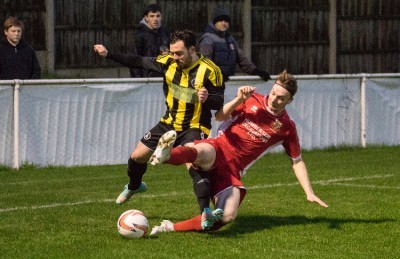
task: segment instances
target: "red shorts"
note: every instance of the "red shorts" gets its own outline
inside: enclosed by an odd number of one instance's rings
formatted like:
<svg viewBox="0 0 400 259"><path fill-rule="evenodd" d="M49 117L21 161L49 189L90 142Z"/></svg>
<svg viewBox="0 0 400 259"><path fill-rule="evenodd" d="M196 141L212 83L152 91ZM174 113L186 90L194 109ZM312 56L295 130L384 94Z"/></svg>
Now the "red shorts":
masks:
<svg viewBox="0 0 400 259"><path fill-rule="evenodd" d="M232 153L228 151L227 144L220 138L208 138L210 139L196 140L195 143L207 143L213 146L216 152L216 159L213 168L209 170L210 174L210 179L213 186L212 191L212 195L213 197L219 193L227 189L232 187L236 187L240 188L241 192L241 202L245 196L246 190L241 180L241 176L240 174L242 170L238 165L236 161L236 157Z"/></svg>

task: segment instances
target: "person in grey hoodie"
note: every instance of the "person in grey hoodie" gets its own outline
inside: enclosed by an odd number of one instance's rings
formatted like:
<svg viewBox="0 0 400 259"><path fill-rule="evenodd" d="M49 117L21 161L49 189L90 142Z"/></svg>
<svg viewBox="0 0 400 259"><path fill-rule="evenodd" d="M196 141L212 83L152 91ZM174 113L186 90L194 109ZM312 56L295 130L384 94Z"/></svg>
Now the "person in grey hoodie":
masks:
<svg viewBox="0 0 400 259"><path fill-rule="evenodd" d="M213 15L213 19L207 26L205 32L201 37L199 41L199 49L202 54L215 62L221 69L224 77L224 81L228 80L230 76L234 75L236 70L236 65L239 65L242 71L250 75L259 75L263 80L267 81L271 79L269 74L265 71L258 69L255 64L252 63L250 59L245 56L243 50L239 46L237 42L229 32L231 17L222 7L218 6L214 11Z"/></svg>
<svg viewBox="0 0 400 259"><path fill-rule="evenodd" d="M170 34L166 26L162 25L162 14L159 5L155 4L150 4L145 10L143 18L140 23L138 28L134 35L135 41L135 47L134 54L147 57L155 57L161 54L168 54L169 38ZM162 77L163 75L155 71L146 70L140 69L130 69L131 76L136 78L141 77Z"/></svg>
<svg viewBox="0 0 400 259"><path fill-rule="evenodd" d="M23 79L40 79L41 75L41 70L35 51L21 39L24 27L23 22L15 17L9 17L4 23L4 31L5 37L0 42L0 80Z"/></svg>

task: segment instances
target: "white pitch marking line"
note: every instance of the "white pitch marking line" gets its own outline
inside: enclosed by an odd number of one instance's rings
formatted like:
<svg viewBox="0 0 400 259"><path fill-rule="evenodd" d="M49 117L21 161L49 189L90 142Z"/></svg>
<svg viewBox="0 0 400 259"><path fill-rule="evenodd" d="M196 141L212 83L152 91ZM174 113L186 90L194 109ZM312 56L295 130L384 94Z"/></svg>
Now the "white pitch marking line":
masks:
<svg viewBox="0 0 400 259"><path fill-rule="evenodd" d="M56 207L65 206L73 206L77 205L93 203L97 201L92 201L88 200L88 201L77 202L65 203L57 203L45 205L41 205L28 207L28 206L21 207L17 207L4 209L0 209L0 212L6 212L20 210L25 210L30 209L28 210L43 209ZM106 201L105 199L104 201Z"/></svg>
<svg viewBox="0 0 400 259"><path fill-rule="evenodd" d="M400 189L399 187L380 186L368 185L356 185L341 183L337 183L340 182L353 181L371 179L375 179L393 177L393 174L389 174L387 175L378 175L362 177L340 178L337 179L323 180L312 182L314 184L328 185L328 184L353 186L373 188L382 188L386 189L390 188L395 189ZM114 199L105 199L103 200L90 200L78 202L62 203L57 203L44 205L30 206L31 207L25 206L17 207L0 209L0 213L21 210L27 210L44 209L65 206L75 206L85 204L107 202L114 202ZM293 183L280 183L267 185L255 186L247 187L247 189L255 189L291 186L298 185L298 181ZM175 192L160 194L159 195L145 194L141 194L141 197L148 198L152 198L170 196L176 196L184 194L182 191L181 193Z"/></svg>
<svg viewBox="0 0 400 259"><path fill-rule="evenodd" d="M376 179L392 177L395 175L391 174L388 174L386 175L377 175L361 177L340 178L336 179L325 180L313 181L312 184L316 184L327 185L333 183L340 182L355 181L359 180ZM299 185L298 181L293 183L279 183L267 185L252 186L247 188L248 189L257 189L264 188L281 187Z"/></svg>
<svg viewBox="0 0 400 259"><path fill-rule="evenodd" d="M354 184L340 183L333 183L332 185L342 186L357 187L364 188L381 189L399 189L400 191L400 187L392 186L385 186L369 185Z"/></svg>
<svg viewBox="0 0 400 259"><path fill-rule="evenodd" d="M114 176L102 176L104 177L99 177L81 178L61 179L56 179L38 180L30 180L14 182L10 182L8 183L4 182L0 183L0 186L5 185L29 185L37 183L50 182L48 183L57 182L76 181L80 181L85 180L83 181L90 180L98 180L98 181L106 179L116 179L116 177Z"/></svg>
<svg viewBox="0 0 400 259"><path fill-rule="evenodd" d="M30 206L26 206L16 207L10 208L0 209L0 213L13 211L24 210L29 210L44 209L57 207L74 206L78 205L94 203L111 202L115 202L115 199L104 199L102 200L90 200L78 202L60 203L56 203L44 205ZM176 196L184 194L185 193L172 192L171 193L167 193L158 195L146 194L142 194L139 196L146 198L150 198L163 197L167 196L168 197L172 196Z"/></svg>
<svg viewBox="0 0 400 259"><path fill-rule="evenodd" d="M314 184L323 184L321 185L332 183L346 181L355 181L360 180L375 179L379 179L392 177L395 175L391 174L386 174L388 175L377 175L361 177L355 177L345 178L339 179L323 180L312 182Z"/></svg>

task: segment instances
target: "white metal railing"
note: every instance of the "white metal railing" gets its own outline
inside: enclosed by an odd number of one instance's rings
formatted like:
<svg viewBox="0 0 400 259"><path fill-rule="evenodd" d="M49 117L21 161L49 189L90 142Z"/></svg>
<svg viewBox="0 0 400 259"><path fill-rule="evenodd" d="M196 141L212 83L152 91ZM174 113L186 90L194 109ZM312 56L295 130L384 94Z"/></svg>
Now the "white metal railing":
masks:
<svg viewBox="0 0 400 259"><path fill-rule="evenodd" d="M153 78L133 79L129 78L115 79L107 79L66 79L44 80L0 80L0 121L8 116L1 114L8 111L1 108L9 104L1 101L8 99L8 94L1 90L12 88L12 126L8 125L9 119L4 119L5 123L0 126L0 139L7 139L10 135L13 141L5 141L5 148L0 149L0 164L10 165L17 170L22 161L43 165L70 165L124 163L136 141L140 139L143 133L155 124L164 111L164 102L161 88L162 78ZM400 114L400 73L385 74L310 75L298 75L299 90L293 103L287 107L289 114L296 123L303 148L307 149L338 145L360 145L364 147L369 144L399 145ZM234 76L227 82L225 101L232 99L239 85L256 85L260 93L267 94L276 76L267 84L255 76ZM99 132L98 128L110 130L107 134ZM90 123L92 132L86 129ZM217 123L213 122L215 134ZM103 137L107 139L106 145L102 141ZM125 139L126 134L132 136ZM129 124L124 125L129 118ZM65 119L61 123L59 118Z"/></svg>

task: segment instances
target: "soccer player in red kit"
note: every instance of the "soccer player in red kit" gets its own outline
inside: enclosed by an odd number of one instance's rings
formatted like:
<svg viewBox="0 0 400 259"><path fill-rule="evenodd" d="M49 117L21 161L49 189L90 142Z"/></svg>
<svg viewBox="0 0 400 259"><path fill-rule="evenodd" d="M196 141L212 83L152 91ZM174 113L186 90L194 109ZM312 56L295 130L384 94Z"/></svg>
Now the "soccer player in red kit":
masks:
<svg viewBox="0 0 400 259"><path fill-rule="evenodd" d="M170 142L177 137L174 131L167 132L160 142L150 161L154 165L163 163L178 165L190 162L198 168L209 172L212 185L212 197L216 210L209 213L208 220L212 223L210 229L215 230L235 220L239 206L246 194L246 190L241 180L246 170L256 161L272 148L278 145L282 145L292 161L292 167L297 178L306 195L308 201L315 202L324 207L329 206L315 195L310 182L305 164L301 157L300 146L295 124L290 118L285 109L286 105L292 102L297 90L297 83L293 76L285 70L279 76L267 97L255 92L255 87L249 86L239 87L236 98L226 104L214 115L218 121L226 121L221 125L219 137L196 141L194 146L190 147L185 146L173 148ZM160 226L155 226L150 234L173 231L197 231L208 230L201 226L201 214L188 220L180 222L174 224L167 220L162 221Z"/></svg>

